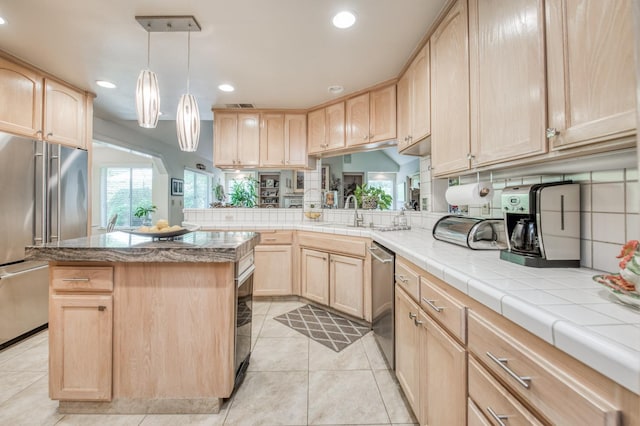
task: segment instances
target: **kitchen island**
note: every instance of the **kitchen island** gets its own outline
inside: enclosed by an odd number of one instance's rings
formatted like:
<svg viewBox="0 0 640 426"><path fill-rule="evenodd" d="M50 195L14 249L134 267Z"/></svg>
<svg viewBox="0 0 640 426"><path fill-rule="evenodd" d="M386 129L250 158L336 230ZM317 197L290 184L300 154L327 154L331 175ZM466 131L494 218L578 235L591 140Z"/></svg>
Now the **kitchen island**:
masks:
<svg viewBox="0 0 640 426"><path fill-rule="evenodd" d="M50 261L49 342L49 392L52 399L60 400L60 413L214 413L219 410L220 400L230 396L234 388L235 364L236 264L252 252L260 237L253 232L192 232L172 241L116 232L26 248L28 259Z"/></svg>

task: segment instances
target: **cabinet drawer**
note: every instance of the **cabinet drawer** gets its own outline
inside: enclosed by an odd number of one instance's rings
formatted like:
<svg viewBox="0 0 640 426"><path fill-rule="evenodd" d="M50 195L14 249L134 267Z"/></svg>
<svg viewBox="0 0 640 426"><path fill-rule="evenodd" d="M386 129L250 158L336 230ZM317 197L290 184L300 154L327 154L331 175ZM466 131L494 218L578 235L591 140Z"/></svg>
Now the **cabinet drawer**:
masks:
<svg viewBox="0 0 640 426"><path fill-rule="evenodd" d="M486 419L477 405L469 398L467 400L467 426L491 426L491 423Z"/></svg>
<svg viewBox="0 0 640 426"><path fill-rule="evenodd" d="M484 415L491 420L491 424L515 426L520 425L542 425L531 412L530 412L521 404L514 397L474 360L470 358L468 373L469 396L473 402L475 402Z"/></svg>
<svg viewBox="0 0 640 426"><path fill-rule="evenodd" d="M555 424L610 425L619 424L619 413L610 403L574 379L559 366L554 366L521 343L512 335L501 330L473 311L468 312L468 349L492 372L502 380L515 393Z"/></svg>
<svg viewBox="0 0 640 426"><path fill-rule="evenodd" d="M345 237L334 235L330 237L309 233L298 233L298 242L301 247L307 247L313 249L329 252L349 255L362 258L366 257L366 241L363 239L357 239L354 237Z"/></svg>
<svg viewBox="0 0 640 426"><path fill-rule="evenodd" d="M84 267L66 266L55 266L51 268L51 285L54 291L113 291L113 267L98 267L88 266Z"/></svg>
<svg viewBox="0 0 640 426"><path fill-rule="evenodd" d="M424 277L420 277L420 303L423 309L433 318L452 334L462 342L466 344L466 307L439 288Z"/></svg>
<svg viewBox="0 0 640 426"><path fill-rule="evenodd" d="M395 282L402 288L416 301L420 301L419 275L406 264L396 258L395 269Z"/></svg>
<svg viewBox="0 0 640 426"><path fill-rule="evenodd" d="M274 232L260 232L260 244L268 245L283 244L292 244L293 240L293 235L292 231L276 231Z"/></svg>

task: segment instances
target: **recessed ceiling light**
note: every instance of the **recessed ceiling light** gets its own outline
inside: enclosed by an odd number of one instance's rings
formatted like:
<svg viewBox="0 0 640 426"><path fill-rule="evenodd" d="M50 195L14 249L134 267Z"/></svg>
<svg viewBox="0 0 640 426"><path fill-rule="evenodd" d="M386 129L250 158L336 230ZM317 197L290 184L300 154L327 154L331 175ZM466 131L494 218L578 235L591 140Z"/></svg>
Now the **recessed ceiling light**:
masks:
<svg viewBox="0 0 640 426"><path fill-rule="evenodd" d="M217 87L222 91L227 92L233 92L235 89L232 85L228 84L221 84Z"/></svg>
<svg viewBox="0 0 640 426"><path fill-rule="evenodd" d="M0 25L2 25L6 23L6 20L2 17L0 15Z"/></svg>
<svg viewBox="0 0 640 426"><path fill-rule="evenodd" d="M333 94L337 94L342 93L344 89L343 86L337 85L332 85L334 86L329 86L328 89L329 93Z"/></svg>
<svg viewBox="0 0 640 426"><path fill-rule="evenodd" d="M356 18L355 14L351 12L347 11L341 11L334 16L332 22L335 27L342 29L348 28L355 24Z"/></svg>
<svg viewBox="0 0 640 426"><path fill-rule="evenodd" d="M104 88L113 89L117 87L115 84L109 81L103 80L96 80L96 84L99 86Z"/></svg>

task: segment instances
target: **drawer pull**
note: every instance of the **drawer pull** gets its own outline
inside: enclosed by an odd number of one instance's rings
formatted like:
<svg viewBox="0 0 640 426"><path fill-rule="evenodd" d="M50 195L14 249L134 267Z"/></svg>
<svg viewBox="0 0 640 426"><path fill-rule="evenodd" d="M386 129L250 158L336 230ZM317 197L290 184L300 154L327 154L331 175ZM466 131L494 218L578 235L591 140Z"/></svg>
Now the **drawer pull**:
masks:
<svg viewBox="0 0 640 426"><path fill-rule="evenodd" d="M264 241L276 241L276 238L264 238Z"/></svg>
<svg viewBox="0 0 640 426"><path fill-rule="evenodd" d="M435 300L429 300L423 297L422 300L423 301L429 305L432 309L439 313L445 308L443 307L439 307L434 304Z"/></svg>
<svg viewBox="0 0 640 426"><path fill-rule="evenodd" d="M495 412L491 407L487 407L487 411L500 426L508 426L502 421L508 419L508 416L504 415L500 415Z"/></svg>
<svg viewBox="0 0 640 426"><path fill-rule="evenodd" d="M399 274L396 274L395 277L398 281L400 281L404 283L408 283L408 279L404 276Z"/></svg>
<svg viewBox="0 0 640 426"><path fill-rule="evenodd" d="M88 278L65 278L61 280L64 282L88 282L91 280Z"/></svg>
<svg viewBox="0 0 640 426"><path fill-rule="evenodd" d="M531 380L531 378L526 376L520 376L517 374L506 365L508 360L504 358L498 358L489 352L485 354L523 387L526 389L529 389Z"/></svg>
<svg viewBox="0 0 640 426"><path fill-rule="evenodd" d="M106 306L100 305L99 307L98 305L98 310L100 311L104 311L106 310Z"/></svg>
<svg viewBox="0 0 640 426"><path fill-rule="evenodd" d="M417 314L415 313L409 312L409 317L410 319L414 319L414 321L417 317Z"/></svg>
<svg viewBox="0 0 640 426"><path fill-rule="evenodd" d="M414 318L414 324L415 326L419 326L423 324L423 321L419 320L418 320Z"/></svg>

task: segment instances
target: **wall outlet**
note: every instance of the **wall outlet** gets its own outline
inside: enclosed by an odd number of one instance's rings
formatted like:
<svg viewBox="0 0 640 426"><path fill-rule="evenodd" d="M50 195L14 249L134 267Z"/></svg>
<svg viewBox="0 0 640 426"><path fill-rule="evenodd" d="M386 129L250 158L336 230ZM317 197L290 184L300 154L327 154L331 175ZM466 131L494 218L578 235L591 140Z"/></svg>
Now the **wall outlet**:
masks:
<svg viewBox="0 0 640 426"><path fill-rule="evenodd" d="M491 214L490 204L488 203L481 206L481 215L483 216L487 216Z"/></svg>

